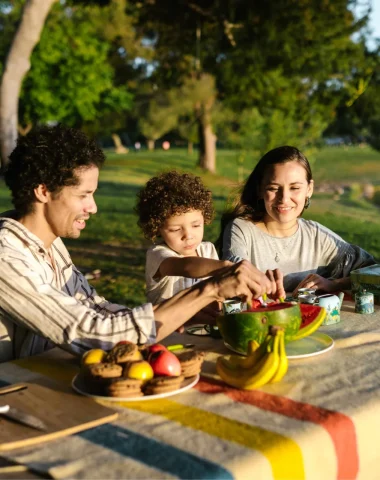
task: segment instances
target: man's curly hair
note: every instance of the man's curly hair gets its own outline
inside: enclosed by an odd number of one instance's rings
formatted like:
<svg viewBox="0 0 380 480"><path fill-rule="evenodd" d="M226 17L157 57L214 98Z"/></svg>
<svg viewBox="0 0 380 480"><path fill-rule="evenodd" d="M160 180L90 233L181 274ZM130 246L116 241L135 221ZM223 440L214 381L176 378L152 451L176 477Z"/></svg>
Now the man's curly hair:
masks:
<svg viewBox="0 0 380 480"><path fill-rule="evenodd" d="M195 176L187 173L182 174L176 171L171 171L157 175L150 179L137 195L137 202L135 210L138 216L138 224L142 230L145 237L153 241L159 236L159 231L167 218L185 213L191 210L198 210L202 212L205 224L210 224L214 216L214 210L211 191L205 188L200 177Z"/></svg>
<svg viewBox="0 0 380 480"><path fill-rule="evenodd" d="M81 131L61 125L51 127L44 126L33 130L25 136L19 137L17 145L9 157L10 161L5 172L5 181L11 191L13 204L18 214L22 216L32 212L34 207L35 197L33 190L43 183L51 193L58 194L63 187L77 185L79 181L74 171L79 168L87 168L94 166L101 168L105 160L104 153L98 145Z"/></svg>

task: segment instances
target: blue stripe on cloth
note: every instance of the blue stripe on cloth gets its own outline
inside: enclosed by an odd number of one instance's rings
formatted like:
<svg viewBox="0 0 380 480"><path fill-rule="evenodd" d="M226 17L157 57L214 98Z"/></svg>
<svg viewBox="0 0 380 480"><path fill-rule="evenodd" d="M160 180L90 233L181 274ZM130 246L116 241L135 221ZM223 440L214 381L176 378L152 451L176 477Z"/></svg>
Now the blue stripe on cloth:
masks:
<svg viewBox="0 0 380 480"><path fill-rule="evenodd" d="M125 428L120 427L116 425L104 425L76 434L88 441L102 446L154 468L168 473L182 479L221 479L231 480L234 478L229 471L222 467L212 462L189 453L172 446L148 437L144 436Z"/></svg>
<svg viewBox="0 0 380 480"><path fill-rule="evenodd" d="M11 383L5 381L0 379L0 388L11 385Z"/></svg>

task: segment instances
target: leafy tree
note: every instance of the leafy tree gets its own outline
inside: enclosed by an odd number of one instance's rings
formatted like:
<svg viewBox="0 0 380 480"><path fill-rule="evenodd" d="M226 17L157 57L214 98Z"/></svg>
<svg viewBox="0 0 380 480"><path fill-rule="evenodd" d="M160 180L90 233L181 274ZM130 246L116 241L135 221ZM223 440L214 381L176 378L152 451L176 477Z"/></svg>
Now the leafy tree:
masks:
<svg viewBox="0 0 380 480"><path fill-rule="evenodd" d="M53 4L57 0L27 0L25 4L21 20L14 37L13 41L3 68L0 91L0 135L2 166L6 165L9 156L15 145L17 137L18 113L18 104L19 94L23 79L30 67L30 56L37 43L38 43L45 20ZM3 9L8 6L4 5Z"/></svg>
<svg viewBox="0 0 380 480"><path fill-rule="evenodd" d="M181 87L172 90L170 94L172 106L176 106L179 118L192 114L195 122L197 123L198 135L200 146L199 165L203 168L213 172L215 171L215 148L216 136L213 130L213 117L216 107L216 98L215 79L210 75L203 74L189 78L185 78Z"/></svg>
<svg viewBox="0 0 380 480"><path fill-rule="evenodd" d="M19 131L25 133L35 122L62 121L68 124L83 127L94 132L99 128L109 127L113 124L119 125L122 114L130 109L132 101L131 87L125 80L134 76L130 74L138 70L133 67L134 56L143 53L148 56L146 48L139 46L133 26L133 16L126 12L127 0L91 1L74 1L67 0L56 4L49 17L42 35L40 44L34 52L32 59L32 68L23 85L21 93ZM9 47L9 40L16 31L18 19L26 20L21 8L25 2L25 12L29 4L37 5L38 1L19 1L1 3L5 6L0 11L0 29L7 33L7 37L2 36L0 42L0 60L4 59ZM17 51L11 64L14 72L14 64L29 65L32 42L24 35L23 40L29 55L20 56ZM17 115L18 92L13 83L7 80L8 91L13 110ZM12 149L17 133L17 121L8 125L12 130L12 140L7 143L8 151ZM2 103L2 117L6 115L7 101ZM38 25L28 9L28 20ZM108 118L107 124L99 120L100 115ZM39 26L41 31L45 20L41 16ZM33 30L28 27L27 32L30 36ZM3 83L8 78L3 74ZM14 89L9 93L9 84ZM45 8L50 2L43 2ZM16 36L13 45L17 45Z"/></svg>
<svg viewBox="0 0 380 480"><path fill-rule="evenodd" d="M153 150L155 145L155 141L166 133L173 129L177 125L178 116L173 106L166 95L161 95L149 100L147 108L142 109L139 118L139 124L141 132L147 139L148 149Z"/></svg>
<svg viewBox="0 0 380 480"><path fill-rule="evenodd" d="M189 114L190 115L183 115L179 118L177 128L179 134L181 138L185 139L187 142L187 147L188 153L190 156L193 152L193 144L197 142L198 138L198 127L196 122L196 118L194 114L193 115Z"/></svg>
<svg viewBox="0 0 380 480"><path fill-rule="evenodd" d="M358 72L356 78L356 82L341 100L336 112L336 116L325 131L325 136L337 135L343 137L349 137L352 142L359 142L366 141L375 149L380 150L380 99L378 95L380 84L380 48L371 52L367 52L367 70L363 72Z"/></svg>
<svg viewBox="0 0 380 480"><path fill-rule="evenodd" d="M32 56L32 68L24 83L21 99L21 107L24 123L59 121L79 127L94 120L103 113L126 111L131 107L131 95L124 85L114 86L115 71L108 61L110 47L109 43L97 35L97 22L91 20L90 15L96 8L67 9L57 5L51 14L38 46Z"/></svg>
<svg viewBox="0 0 380 480"><path fill-rule="evenodd" d="M281 131L290 113L292 130L303 143L312 144L332 119L336 108L346 91L355 81L355 73L365 67L365 47L363 39L353 41L353 34L362 30L368 20L369 4L361 18L356 19L351 11L355 1L347 0L275 0L267 0L231 2L227 0L180 0L174 3L167 0L134 0L140 9L140 27L151 40L155 48L157 67L153 74L154 81L163 88L185 82L187 78L197 75L209 74L216 78L216 98L224 104L224 108L239 112L248 109L256 108L261 117L265 119L269 129L278 128L279 132L267 135L269 145L276 143L275 138L281 139Z"/></svg>

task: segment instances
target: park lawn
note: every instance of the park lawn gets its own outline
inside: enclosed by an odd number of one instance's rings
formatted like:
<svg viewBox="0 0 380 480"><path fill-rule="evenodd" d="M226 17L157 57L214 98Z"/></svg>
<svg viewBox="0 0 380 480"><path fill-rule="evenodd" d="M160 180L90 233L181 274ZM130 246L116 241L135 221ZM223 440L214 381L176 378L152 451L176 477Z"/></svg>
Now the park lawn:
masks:
<svg viewBox="0 0 380 480"><path fill-rule="evenodd" d="M220 216L226 204L228 197L238 190L239 180L247 176L257 161L252 155L246 155L242 166L238 161L240 153L230 150L220 150L218 154L216 175L204 173L196 166L197 158L196 153L190 156L184 150L174 149L167 152L159 151L152 152L142 151L119 156L113 153L107 153L107 161L101 173L96 199L99 211L88 223L80 238L75 240L65 240L75 264L84 272L101 269L101 277L92 282L99 292L111 301L134 306L145 302L144 285L145 251L150 244L142 235L136 223L137 218L133 211L137 192L148 179L159 172L173 168L202 176L204 182L213 192L216 214L213 224L205 228L205 240L215 241L219 233ZM358 244L380 259L380 210L362 199L348 198L343 194L339 200L334 200L333 195L324 193L313 195L311 207L304 217L313 219L329 227L348 241ZM313 173L316 184L323 182L345 184L370 182L380 186L380 154L367 147L330 147L319 150L313 159ZM11 208L10 198L4 182L0 180L0 212Z"/></svg>

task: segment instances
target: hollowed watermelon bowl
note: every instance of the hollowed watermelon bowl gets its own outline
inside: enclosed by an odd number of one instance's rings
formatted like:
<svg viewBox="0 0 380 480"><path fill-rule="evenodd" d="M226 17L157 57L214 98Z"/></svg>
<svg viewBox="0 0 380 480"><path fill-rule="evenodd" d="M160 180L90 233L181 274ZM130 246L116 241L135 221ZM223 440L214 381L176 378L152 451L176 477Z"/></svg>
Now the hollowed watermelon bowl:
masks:
<svg viewBox="0 0 380 480"><path fill-rule="evenodd" d="M293 303L274 303L270 304L266 307L255 308L249 311L225 315L217 317L217 324L221 335L225 342L233 349L243 354L247 354L248 344L249 340L256 340L260 345L265 338L271 325L283 326L285 330L285 342L294 341L305 337L317 330L322 323L326 315L326 311L323 307L307 304Z"/></svg>

